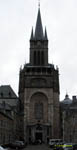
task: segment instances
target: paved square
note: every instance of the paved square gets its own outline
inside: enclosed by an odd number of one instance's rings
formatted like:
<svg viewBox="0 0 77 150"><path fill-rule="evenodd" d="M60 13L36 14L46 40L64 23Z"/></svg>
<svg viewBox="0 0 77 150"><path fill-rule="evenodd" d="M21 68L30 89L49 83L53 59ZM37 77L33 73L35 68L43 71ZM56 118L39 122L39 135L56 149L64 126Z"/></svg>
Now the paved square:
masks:
<svg viewBox="0 0 77 150"><path fill-rule="evenodd" d="M50 150L52 149L47 146L49 145L30 145L32 146L28 146L23 150Z"/></svg>

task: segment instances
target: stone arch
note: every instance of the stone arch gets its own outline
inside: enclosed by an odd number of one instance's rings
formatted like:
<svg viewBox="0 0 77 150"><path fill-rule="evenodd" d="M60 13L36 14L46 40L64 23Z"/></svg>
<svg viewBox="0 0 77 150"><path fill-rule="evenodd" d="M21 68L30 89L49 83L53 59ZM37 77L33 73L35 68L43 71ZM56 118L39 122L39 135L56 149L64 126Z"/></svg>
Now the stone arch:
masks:
<svg viewBox="0 0 77 150"><path fill-rule="evenodd" d="M35 122L34 123L39 121L40 120L42 124L44 122L45 124L48 120L48 99L46 95L44 93L40 92L37 92L33 94L30 99L29 110L29 118L31 122ZM36 105L38 110L35 110L35 107Z"/></svg>

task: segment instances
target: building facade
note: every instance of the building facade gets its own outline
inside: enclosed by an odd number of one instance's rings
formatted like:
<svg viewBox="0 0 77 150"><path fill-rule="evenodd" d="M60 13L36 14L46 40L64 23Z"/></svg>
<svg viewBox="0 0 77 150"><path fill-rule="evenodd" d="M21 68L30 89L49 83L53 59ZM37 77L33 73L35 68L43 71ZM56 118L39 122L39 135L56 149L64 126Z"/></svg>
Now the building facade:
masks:
<svg viewBox="0 0 77 150"><path fill-rule="evenodd" d="M61 115L61 130L62 128L61 133L62 137L64 141L72 143L77 143L77 97L75 96L71 97L73 98L71 100L68 95L66 95L64 100L61 102L60 101Z"/></svg>
<svg viewBox="0 0 77 150"><path fill-rule="evenodd" d="M19 138L18 134L19 130L18 125L18 119L19 121L18 116L19 116L18 113L18 102L19 104L18 100L19 101L17 96L13 90L10 85L3 85L1 86L0 87L0 144L3 145L8 144L12 142L16 139Z"/></svg>
<svg viewBox="0 0 77 150"><path fill-rule="evenodd" d="M0 110L0 145L4 145L10 143L14 140L14 120L13 119L10 115L6 114L6 110L5 112L2 110Z"/></svg>
<svg viewBox="0 0 77 150"><path fill-rule="evenodd" d="M46 28L45 29L45 33L43 32L43 28L41 18L40 8L39 7L38 12L36 24L35 33L33 31L33 27L32 30L30 41L30 61L29 63L24 65L24 68L20 70L19 83L19 92L20 108L22 123L20 126L22 126L21 132L22 139L29 143L30 142L34 142L40 139L42 141L46 143L49 139L50 138L59 138L59 92L59 73L58 68L55 69L54 65L48 63L48 40Z"/></svg>
<svg viewBox="0 0 77 150"><path fill-rule="evenodd" d="M17 111L17 106L19 102L19 101L17 96L10 85L1 85L0 88L0 104L5 103L6 103L11 106L11 108L15 110L16 109Z"/></svg>

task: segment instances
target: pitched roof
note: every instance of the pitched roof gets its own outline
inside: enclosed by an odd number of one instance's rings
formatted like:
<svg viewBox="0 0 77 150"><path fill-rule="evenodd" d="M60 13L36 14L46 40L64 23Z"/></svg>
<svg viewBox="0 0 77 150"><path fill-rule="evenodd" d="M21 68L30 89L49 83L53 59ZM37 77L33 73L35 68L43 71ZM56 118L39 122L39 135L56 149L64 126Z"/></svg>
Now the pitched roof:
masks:
<svg viewBox="0 0 77 150"><path fill-rule="evenodd" d="M9 104L5 103L5 101L2 103L0 103L0 110L7 110L11 111L11 106Z"/></svg>
<svg viewBox="0 0 77 150"><path fill-rule="evenodd" d="M0 87L0 98L17 98L17 96L13 90L10 85L3 85L1 86Z"/></svg>
<svg viewBox="0 0 77 150"><path fill-rule="evenodd" d="M11 106L12 107L16 107L18 103L18 98L14 91L13 90L10 85L3 85L1 86L0 87L0 103L4 103L4 102Z"/></svg>

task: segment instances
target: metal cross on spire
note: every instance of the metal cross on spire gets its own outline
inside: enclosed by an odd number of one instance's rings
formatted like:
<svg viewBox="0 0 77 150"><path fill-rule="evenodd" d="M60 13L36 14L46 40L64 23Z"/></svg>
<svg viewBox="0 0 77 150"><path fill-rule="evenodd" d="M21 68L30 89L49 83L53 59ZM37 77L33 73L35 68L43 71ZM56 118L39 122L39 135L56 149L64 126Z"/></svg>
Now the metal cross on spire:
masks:
<svg viewBox="0 0 77 150"><path fill-rule="evenodd" d="M40 8L40 0L38 0L38 8Z"/></svg>

